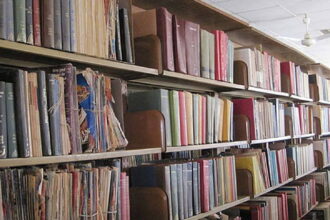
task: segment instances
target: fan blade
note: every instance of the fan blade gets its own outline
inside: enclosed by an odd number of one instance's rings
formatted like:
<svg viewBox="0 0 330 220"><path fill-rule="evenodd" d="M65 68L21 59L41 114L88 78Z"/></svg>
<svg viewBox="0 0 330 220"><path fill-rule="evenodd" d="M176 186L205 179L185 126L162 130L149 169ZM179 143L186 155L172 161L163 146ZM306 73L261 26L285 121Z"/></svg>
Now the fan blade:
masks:
<svg viewBox="0 0 330 220"><path fill-rule="evenodd" d="M282 36L277 36L278 38L292 41L299 42L301 41L301 39L288 37Z"/></svg>
<svg viewBox="0 0 330 220"><path fill-rule="evenodd" d="M330 33L322 35L321 35L315 38L315 40L319 41L325 39L330 38Z"/></svg>

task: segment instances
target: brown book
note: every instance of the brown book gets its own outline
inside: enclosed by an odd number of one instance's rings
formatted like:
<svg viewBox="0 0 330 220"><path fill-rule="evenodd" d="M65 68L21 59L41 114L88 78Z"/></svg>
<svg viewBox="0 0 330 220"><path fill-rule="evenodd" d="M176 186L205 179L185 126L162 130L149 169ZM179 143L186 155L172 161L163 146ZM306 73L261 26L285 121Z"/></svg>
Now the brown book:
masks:
<svg viewBox="0 0 330 220"><path fill-rule="evenodd" d="M185 44L186 50L187 68L187 72L189 75L200 76L200 25L189 21L185 21Z"/></svg>
<svg viewBox="0 0 330 220"><path fill-rule="evenodd" d="M174 57L175 71L178 72L183 73L187 73L186 51L185 36L185 20L182 19L177 16L173 15L173 23L172 21L173 27L173 33L174 53Z"/></svg>
<svg viewBox="0 0 330 220"><path fill-rule="evenodd" d="M54 0L48 0L46 1L42 1L42 46L52 48L56 47L55 46L54 25Z"/></svg>
<svg viewBox="0 0 330 220"><path fill-rule="evenodd" d="M173 45L172 28L172 15L164 8L158 8L160 9L155 9L134 13L133 26L134 34L134 38L144 37L150 35L158 36L162 45L162 56L163 68L166 70L173 71L175 70L174 65Z"/></svg>

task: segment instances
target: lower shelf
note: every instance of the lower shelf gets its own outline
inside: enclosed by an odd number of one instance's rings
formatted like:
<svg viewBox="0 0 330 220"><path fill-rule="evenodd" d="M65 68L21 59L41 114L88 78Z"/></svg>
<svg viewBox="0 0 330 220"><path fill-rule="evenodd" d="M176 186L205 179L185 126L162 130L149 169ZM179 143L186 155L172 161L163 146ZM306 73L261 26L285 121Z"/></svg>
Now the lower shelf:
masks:
<svg viewBox="0 0 330 220"><path fill-rule="evenodd" d="M270 138L266 139L254 140L251 141L251 144L259 144L271 142L282 141L291 139L291 136L283 136L285 137Z"/></svg>
<svg viewBox="0 0 330 220"><path fill-rule="evenodd" d="M280 184L269 188L265 190L265 191L254 195L253 198L256 198L261 196L276 189L285 185L291 182L292 180L293 182L293 178L289 178L288 180Z"/></svg>
<svg viewBox="0 0 330 220"><path fill-rule="evenodd" d="M309 210L300 217L297 219L301 219L305 216L311 211L318 205L318 202L316 202L316 204L312 206Z"/></svg>
<svg viewBox="0 0 330 220"><path fill-rule="evenodd" d="M317 169L318 168L313 168L313 169L303 174L299 175L295 177L294 176L294 180L297 180L312 173L316 171Z"/></svg>
<svg viewBox="0 0 330 220"><path fill-rule="evenodd" d="M245 202L249 201L250 199L250 197L246 196L248 197L242 197L235 201L230 203L225 204L221 206L215 208L207 212L196 215L185 220L198 220L200 219L211 215L222 211L233 207Z"/></svg>
<svg viewBox="0 0 330 220"><path fill-rule="evenodd" d="M74 162L94 160L98 160L123 157L138 155L152 154L161 153L161 148L151 148L149 149L129 150L115 151L111 152L95 153L90 153L70 155L54 156L37 157L25 158L16 158L4 159L0 159L0 168L11 167L28 166L35 165L50 164L59 163Z"/></svg>

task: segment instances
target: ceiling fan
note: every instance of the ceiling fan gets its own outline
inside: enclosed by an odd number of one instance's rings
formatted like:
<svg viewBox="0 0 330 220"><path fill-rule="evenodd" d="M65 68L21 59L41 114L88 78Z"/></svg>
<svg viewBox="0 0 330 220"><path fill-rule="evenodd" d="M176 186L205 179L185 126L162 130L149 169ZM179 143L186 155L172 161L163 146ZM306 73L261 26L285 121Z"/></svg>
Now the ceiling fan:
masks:
<svg viewBox="0 0 330 220"><path fill-rule="evenodd" d="M299 42L303 45L309 47L313 45L318 41L325 39L330 38L330 29L326 29L320 30L322 33L322 35L313 38L309 32L309 30L310 18L309 18L306 13L303 19L303 22L306 26L306 32L303 39L294 38L282 36L278 36L278 38L294 41Z"/></svg>

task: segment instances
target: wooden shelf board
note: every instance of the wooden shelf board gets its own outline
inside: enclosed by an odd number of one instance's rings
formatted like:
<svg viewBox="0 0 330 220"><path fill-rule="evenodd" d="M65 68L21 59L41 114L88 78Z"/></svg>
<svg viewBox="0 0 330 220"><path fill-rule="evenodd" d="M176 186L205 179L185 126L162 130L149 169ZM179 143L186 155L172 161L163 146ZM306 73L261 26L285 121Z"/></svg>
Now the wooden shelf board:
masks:
<svg viewBox="0 0 330 220"><path fill-rule="evenodd" d="M249 88L248 86L248 91L251 91L261 93L265 95L265 96L269 96L270 94L270 96L279 97L289 97L289 94L287 93L274 91L261 88L254 87L250 86Z"/></svg>
<svg viewBox="0 0 330 220"><path fill-rule="evenodd" d="M291 98L298 101L309 102L313 102L313 99L309 98L302 97L295 95L290 95L290 99Z"/></svg>
<svg viewBox="0 0 330 220"><path fill-rule="evenodd" d="M323 132L325 133L321 133L319 136L321 137L330 136L330 132Z"/></svg>
<svg viewBox="0 0 330 220"><path fill-rule="evenodd" d="M198 220L200 219L211 215L222 211L236 206L241 204L250 200L250 197L248 196L246 197L242 197L235 201L230 203L225 204L221 206L215 208L207 212L199 214L195 216L185 219L186 220Z"/></svg>
<svg viewBox="0 0 330 220"><path fill-rule="evenodd" d="M52 49L30 45L21 43L4 40L0 40L0 62L6 62L5 64L13 65L21 67L38 67L50 65L54 65L62 63L69 62L74 64L80 67L89 67L93 68L97 67L99 71L105 71L105 73L111 73L120 76L129 76L129 78L136 78L148 76L153 75L158 75L158 70L121 62L100 58L90 56L81 54L73 53ZM12 59L13 61L12 63L8 63ZM27 61L31 64L29 66ZM20 62L21 59L23 63Z"/></svg>
<svg viewBox="0 0 330 220"><path fill-rule="evenodd" d="M326 168L330 166L330 163L329 163L325 165L324 164L323 168ZM329 195L329 197L330 197L330 196Z"/></svg>
<svg viewBox="0 0 330 220"><path fill-rule="evenodd" d="M170 152L179 152L183 151L200 150L206 149L223 148L235 146L248 144L248 141L237 141L235 142L227 142L210 144L192 145L176 147L167 147L165 152L169 153Z"/></svg>
<svg viewBox="0 0 330 220"><path fill-rule="evenodd" d="M330 105L330 102L328 101L323 100L319 100L318 102L317 100L317 104L326 105Z"/></svg>
<svg viewBox="0 0 330 220"><path fill-rule="evenodd" d="M210 31L218 29L223 30L230 30L248 27L249 25L248 23L237 18L228 13L221 10L207 3L202 0L182 0L178 1L168 0L133 0L133 4L137 6L145 9L149 9L161 7L165 7L171 12L187 20L200 24L202 28L207 29Z"/></svg>
<svg viewBox="0 0 330 220"><path fill-rule="evenodd" d="M276 189L285 185L293 181L293 178L289 178L288 180L276 186L271 187L265 190L265 191L254 195L253 198L256 198L261 196Z"/></svg>
<svg viewBox="0 0 330 220"><path fill-rule="evenodd" d="M310 174L316 171L317 169L318 168L313 168L313 169L305 173L298 176L294 177L294 180L297 180Z"/></svg>
<svg viewBox="0 0 330 220"><path fill-rule="evenodd" d="M305 213L301 216L298 218L301 219L305 216L316 207L317 207L319 203L317 201L316 204L315 204Z"/></svg>
<svg viewBox="0 0 330 220"><path fill-rule="evenodd" d="M293 137L294 139L303 138L308 138L313 137L316 135L313 133L311 134L309 134L297 135Z"/></svg>
<svg viewBox="0 0 330 220"><path fill-rule="evenodd" d="M38 157L24 158L16 158L4 159L0 159L0 168L11 167L27 166L47 164L65 163L70 162L74 162L94 160L98 160L123 157L138 155L152 154L161 153L161 148L149 148L151 149L131 150L126 150L109 152L99 153L95 153L77 154L73 155L53 156Z"/></svg>
<svg viewBox="0 0 330 220"><path fill-rule="evenodd" d="M194 76L191 75L174 72L164 70L162 75L166 77L168 77L183 80L197 83L202 84L209 85L207 86L222 88L220 87L231 89L245 90L245 86L243 85L235 84L233 83L220 81L206 78Z"/></svg>
<svg viewBox="0 0 330 220"><path fill-rule="evenodd" d="M282 141L291 139L291 136L283 136L285 137L272 138L266 139L256 140L252 140L250 144L258 144L271 142Z"/></svg>

